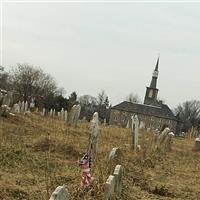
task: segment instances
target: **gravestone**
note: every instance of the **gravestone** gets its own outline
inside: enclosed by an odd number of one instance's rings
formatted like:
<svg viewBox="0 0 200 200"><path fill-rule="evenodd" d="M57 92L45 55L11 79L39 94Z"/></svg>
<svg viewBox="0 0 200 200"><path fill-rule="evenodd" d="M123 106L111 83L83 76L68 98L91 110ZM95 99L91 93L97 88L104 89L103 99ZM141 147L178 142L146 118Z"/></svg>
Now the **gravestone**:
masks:
<svg viewBox="0 0 200 200"><path fill-rule="evenodd" d="M10 107L7 105L2 105L0 108L0 116L7 117L10 113Z"/></svg>
<svg viewBox="0 0 200 200"><path fill-rule="evenodd" d="M54 192L52 194L49 200L69 200L69 196L70 196L67 189L63 186L58 186Z"/></svg>
<svg viewBox="0 0 200 200"><path fill-rule="evenodd" d="M79 119L80 115L81 107L80 105L76 105L75 108L74 121L74 122L76 126Z"/></svg>
<svg viewBox="0 0 200 200"><path fill-rule="evenodd" d="M18 103L20 110L20 114L22 111L21 110L22 104L20 100Z"/></svg>
<svg viewBox="0 0 200 200"><path fill-rule="evenodd" d="M168 135L168 134L170 131L170 130L167 126L161 133L158 137L158 141L160 145L164 143L165 140Z"/></svg>
<svg viewBox="0 0 200 200"><path fill-rule="evenodd" d="M61 112L61 120L64 120L64 108L62 108L60 114Z"/></svg>
<svg viewBox="0 0 200 200"><path fill-rule="evenodd" d="M50 109L49 116L50 117L54 116L53 115L53 109Z"/></svg>
<svg viewBox="0 0 200 200"><path fill-rule="evenodd" d="M45 116L46 111L44 107L42 111L42 116Z"/></svg>
<svg viewBox="0 0 200 200"><path fill-rule="evenodd" d="M68 118L68 114L67 110L65 110L64 115L64 119L66 122Z"/></svg>
<svg viewBox="0 0 200 200"><path fill-rule="evenodd" d="M28 110L28 102L26 100L24 107L24 112L27 112Z"/></svg>
<svg viewBox="0 0 200 200"><path fill-rule="evenodd" d="M165 147L166 151L171 151L172 148L173 138L175 136L173 132L169 132L167 136L166 141Z"/></svg>
<svg viewBox="0 0 200 200"><path fill-rule="evenodd" d="M59 113L58 111L57 115L60 120L61 115L60 111Z"/></svg>
<svg viewBox="0 0 200 200"><path fill-rule="evenodd" d="M130 126L129 119L127 122L126 128L129 128Z"/></svg>
<svg viewBox="0 0 200 200"><path fill-rule="evenodd" d="M22 101L21 108L21 113L24 113L25 109L25 105L24 101Z"/></svg>
<svg viewBox="0 0 200 200"><path fill-rule="evenodd" d="M200 138L196 138L195 141L195 148L196 150L200 150Z"/></svg>
<svg viewBox="0 0 200 200"><path fill-rule="evenodd" d="M112 175L110 175L107 180L105 186L105 200L111 200L114 193L115 187L115 177Z"/></svg>
<svg viewBox="0 0 200 200"><path fill-rule="evenodd" d="M13 105L13 112L16 113L20 113L20 108L19 103L18 105L17 103Z"/></svg>
<svg viewBox="0 0 200 200"><path fill-rule="evenodd" d="M99 131L99 127L98 112L95 112L93 115L93 117L91 121L90 128L90 147L92 147L93 157L96 153L97 143L97 139Z"/></svg>
<svg viewBox="0 0 200 200"><path fill-rule="evenodd" d="M132 145L133 147L135 152L137 151L138 145L138 141L139 127L139 120L137 115L135 115L131 117L132 121L131 127L132 131Z"/></svg>
<svg viewBox="0 0 200 200"><path fill-rule="evenodd" d="M111 151L108 158L109 161L115 158L119 158L121 156L121 152L119 148L118 147L114 147Z"/></svg>
<svg viewBox="0 0 200 200"><path fill-rule="evenodd" d="M56 112L54 108L53 110L53 117L55 117L55 112Z"/></svg>
<svg viewBox="0 0 200 200"><path fill-rule="evenodd" d="M117 165L115 168L114 172L115 180L115 191L117 195L118 196L120 197L121 196L122 188L122 181L123 171L123 167L121 165Z"/></svg>
<svg viewBox="0 0 200 200"><path fill-rule="evenodd" d="M9 108L13 102L13 94L10 90L9 92L6 92L8 93L4 95L2 105L7 105Z"/></svg>

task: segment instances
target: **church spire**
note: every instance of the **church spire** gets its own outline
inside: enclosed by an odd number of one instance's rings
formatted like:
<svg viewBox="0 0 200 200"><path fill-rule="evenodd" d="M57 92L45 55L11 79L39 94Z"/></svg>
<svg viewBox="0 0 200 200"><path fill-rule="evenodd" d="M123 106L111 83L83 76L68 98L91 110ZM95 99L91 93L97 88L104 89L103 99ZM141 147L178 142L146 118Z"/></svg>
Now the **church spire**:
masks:
<svg viewBox="0 0 200 200"><path fill-rule="evenodd" d="M153 72L152 78L150 86L152 88L156 88L157 84L158 72L159 74L158 68L159 62L159 58L158 56L157 62L155 68Z"/></svg>
<svg viewBox="0 0 200 200"><path fill-rule="evenodd" d="M157 87L157 81L159 70L158 72L159 62L159 56L158 56L155 68L153 72L152 79L149 87L147 87L146 92L145 98L144 100L144 104L153 105L159 105L159 103L157 99L158 90Z"/></svg>

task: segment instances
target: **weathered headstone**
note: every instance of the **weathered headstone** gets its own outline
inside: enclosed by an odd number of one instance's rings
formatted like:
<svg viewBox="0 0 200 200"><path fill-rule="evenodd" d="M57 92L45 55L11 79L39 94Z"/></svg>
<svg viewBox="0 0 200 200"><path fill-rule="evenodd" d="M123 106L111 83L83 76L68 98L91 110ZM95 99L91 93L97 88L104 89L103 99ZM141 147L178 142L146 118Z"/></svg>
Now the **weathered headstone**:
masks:
<svg viewBox="0 0 200 200"><path fill-rule="evenodd" d="M121 196L122 188L122 181L123 171L123 167L121 165L117 165L115 168L114 172L115 180L115 191L117 195L118 196L120 197Z"/></svg>
<svg viewBox="0 0 200 200"><path fill-rule="evenodd" d="M67 121L68 119L68 114L67 110L65 110L64 115L64 120Z"/></svg>
<svg viewBox="0 0 200 200"><path fill-rule="evenodd" d="M13 94L10 90L9 92L6 92L8 93L4 95L2 105L8 105L6 106L10 107L13 101Z"/></svg>
<svg viewBox="0 0 200 200"><path fill-rule="evenodd" d="M21 108L21 113L24 113L25 109L25 105L24 101L22 101Z"/></svg>
<svg viewBox="0 0 200 200"><path fill-rule="evenodd" d="M52 194L49 200L69 200L70 195L69 194L67 189L63 186L58 186L54 192Z"/></svg>
<svg viewBox="0 0 200 200"><path fill-rule="evenodd" d="M166 139L166 144L165 145L166 151L171 151L172 147L173 140L174 134L173 132L169 132Z"/></svg>
<svg viewBox="0 0 200 200"><path fill-rule="evenodd" d="M0 108L0 116L7 117L9 115L10 111L10 107L7 105L2 105Z"/></svg>
<svg viewBox="0 0 200 200"><path fill-rule="evenodd" d="M127 122L126 128L129 128L130 126L129 119Z"/></svg>
<svg viewBox="0 0 200 200"><path fill-rule="evenodd" d="M46 112L46 109L44 107L42 111L42 116L45 116Z"/></svg>
<svg viewBox="0 0 200 200"><path fill-rule="evenodd" d="M64 120L64 108L62 108L60 114L61 112L61 120Z"/></svg>
<svg viewBox="0 0 200 200"><path fill-rule="evenodd" d="M55 117L55 113L56 113L55 109L53 109L53 117Z"/></svg>
<svg viewBox="0 0 200 200"><path fill-rule="evenodd" d="M54 116L53 115L53 109L50 109L49 116L50 117Z"/></svg>
<svg viewBox="0 0 200 200"><path fill-rule="evenodd" d="M58 111L57 115L60 120L61 115L60 111L59 113Z"/></svg>
<svg viewBox="0 0 200 200"><path fill-rule="evenodd" d="M19 103L18 105L17 103L13 105L13 112L16 113L20 113L20 108Z"/></svg>
<svg viewBox="0 0 200 200"><path fill-rule="evenodd" d="M139 127L139 120L137 115L135 115L131 117L132 121L132 127L131 125L132 131L132 144L134 148L135 153L136 152L138 147L138 141Z"/></svg>
<svg viewBox="0 0 200 200"><path fill-rule="evenodd" d="M115 185L115 177L112 175L110 175L107 180L105 186L105 200L111 200L114 193Z"/></svg>
<svg viewBox="0 0 200 200"><path fill-rule="evenodd" d="M76 105L75 108L74 121L74 122L76 126L79 119L80 115L81 107L80 105Z"/></svg>
<svg viewBox="0 0 200 200"><path fill-rule="evenodd" d="M195 148L196 150L200 150L200 138L196 138L195 141Z"/></svg>
<svg viewBox="0 0 200 200"><path fill-rule="evenodd" d="M109 161L115 158L120 157L121 153L120 149L118 147L114 147L111 151L108 158Z"/></svg>
<svg viewBox="0 0 200 200"><path fill-rule="evenodd" d="M98 112L95 112L93 115L93 117L91 121L90 130L91 128L90 141L90 147L92 148L93 156L96 154L97 139L99 131L99 126L98 122L99 124L98 116Z"/></svg>
<svg viewBox="0 0 200 200"><path fill-rule="evenodd" d="M26 100L24 107L24 112L28 111L28 102Z"/></svg>

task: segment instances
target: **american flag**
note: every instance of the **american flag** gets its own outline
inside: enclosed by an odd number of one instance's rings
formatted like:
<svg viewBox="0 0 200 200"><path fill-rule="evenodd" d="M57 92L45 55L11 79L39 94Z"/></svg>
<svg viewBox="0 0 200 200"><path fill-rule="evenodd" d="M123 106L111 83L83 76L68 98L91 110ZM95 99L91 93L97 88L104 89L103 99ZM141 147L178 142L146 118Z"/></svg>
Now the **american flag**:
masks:
<svg viewBox="0 0 200 200"><path fill-rule="evenodd" d="M84 189L91 184L93 178L90 173L91 166L91 162L92 160L90 152L87 152L81 159L79 164L81 168L82 172L82 178L81 185L81 189Z"/></svg>

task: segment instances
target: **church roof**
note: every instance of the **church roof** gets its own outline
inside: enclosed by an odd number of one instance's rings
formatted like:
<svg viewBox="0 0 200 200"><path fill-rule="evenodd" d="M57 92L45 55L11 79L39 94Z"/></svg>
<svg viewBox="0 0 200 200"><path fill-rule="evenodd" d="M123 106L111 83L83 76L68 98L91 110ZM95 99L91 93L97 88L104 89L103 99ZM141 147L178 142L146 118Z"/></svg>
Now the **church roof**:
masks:
<svg viewBox="0 0 200 200"><path fill-rule="evenodd" d="M148 115L157 117L162 118L174 120L178 120L174 115L170 109L166 104L162 104L161 107L154 106L150 105L134 103L125 101L121 103L112 107L111 109L113 109L130 112L140 114Z"/></svg>

